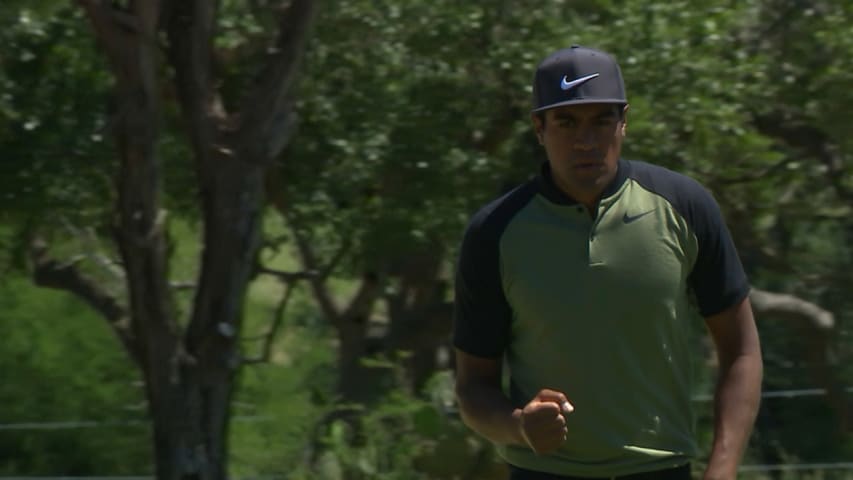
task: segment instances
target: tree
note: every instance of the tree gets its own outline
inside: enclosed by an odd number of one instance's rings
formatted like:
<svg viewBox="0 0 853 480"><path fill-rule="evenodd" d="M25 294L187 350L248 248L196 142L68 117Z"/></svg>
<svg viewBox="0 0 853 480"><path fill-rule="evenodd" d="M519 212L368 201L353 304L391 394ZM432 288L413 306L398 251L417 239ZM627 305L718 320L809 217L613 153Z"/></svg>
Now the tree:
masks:
<svg viewBox="0 0 853 480"><path fill-rule="evenodd" d="M272 43L257 37L254 43L264 48L251 58L261 63L254 76L235 87L233 78L218 72L220 55L228 52L218 44L220 5L207 1L169 1L110 3L91 0L79 1L112 71L114 84L110 125L119 159L115 188L113 239L120 254L120 273L127 287L123 295L115 295L85 275L76 262L62 262L52 257L46 242L34 240L31 249L35 280L39 285L71 291L107 318L117 336L143 376L152 426L157 477L164 479L186 478L221 479L227 477L227 432L230 401L238 368L244 363L239 347L243 302L248 282L257 272L256 257L260 242L265 177L270 165L290 140L295 120L292 109L295 99L294 86L315 6L311 0L294 0L245 14L256 22L267 21L279 32ZM169 213L162 206L161 126L172 95L179 106L194 161L203 233L203 250L188 319L181 319L170 275ZM230 2L223 2L222 9L235 8Z"/></svg>

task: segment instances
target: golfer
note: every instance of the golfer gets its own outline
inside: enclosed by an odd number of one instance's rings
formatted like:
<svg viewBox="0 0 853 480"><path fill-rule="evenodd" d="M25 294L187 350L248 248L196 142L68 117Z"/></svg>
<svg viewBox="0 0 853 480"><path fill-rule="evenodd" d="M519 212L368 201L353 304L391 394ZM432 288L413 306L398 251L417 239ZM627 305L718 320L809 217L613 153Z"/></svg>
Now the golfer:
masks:
<svg viewBox="0 0 853 480"><path fill-rule="evenodd" d="M514 480L599 478L638 479L689 479L699 451L691 402L691 361L698 360L689 340L690 324L704 320L719 359L719 378L716 386L714 435L706 467L698 472L706 479L734 479L759 406L762 364L759 340L748 297L749 283L713 196L695 180L656 165L621 159L621 147L626 134L628 103L619 66L610 54L590 48L574 46L550 54L536 69L533 87L532 128L547 157L537 177L483 207L471 220L463 240L457 269L454 344L456 351L456 390L463 420L478 433L495 443Z"/></svg>

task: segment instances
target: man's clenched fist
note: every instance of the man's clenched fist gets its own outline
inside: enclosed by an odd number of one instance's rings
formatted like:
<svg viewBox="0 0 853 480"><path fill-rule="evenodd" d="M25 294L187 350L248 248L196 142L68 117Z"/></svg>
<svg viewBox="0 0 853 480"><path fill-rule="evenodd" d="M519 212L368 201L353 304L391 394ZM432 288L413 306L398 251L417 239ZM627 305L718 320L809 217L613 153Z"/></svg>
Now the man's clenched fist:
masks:
<svg viewBox="0 0 853 480"><path fill-rule="evenodd" d="M565 415L575 410L563 393L547 389L543 389L522 409L519 417L522 436L531 449L538 454L545 454L555 451L565 441L567 432Z"/></svg>

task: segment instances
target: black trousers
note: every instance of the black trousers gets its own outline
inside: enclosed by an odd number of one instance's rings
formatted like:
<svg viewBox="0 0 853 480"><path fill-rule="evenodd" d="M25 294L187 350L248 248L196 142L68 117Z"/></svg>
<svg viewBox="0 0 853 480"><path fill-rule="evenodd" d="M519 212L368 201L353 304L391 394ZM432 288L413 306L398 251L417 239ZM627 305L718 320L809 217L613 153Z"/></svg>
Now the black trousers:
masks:
<svg viewBox="0 0 853 480"><path fill-rule="evenodd" d="M615 480L691 480L691 475L690 464L686 464L678 467L667 469L613 477L585 477L563 476L533 471L510 465L510 469L511 473L510 480L602 480L606 479Z"/></svg>

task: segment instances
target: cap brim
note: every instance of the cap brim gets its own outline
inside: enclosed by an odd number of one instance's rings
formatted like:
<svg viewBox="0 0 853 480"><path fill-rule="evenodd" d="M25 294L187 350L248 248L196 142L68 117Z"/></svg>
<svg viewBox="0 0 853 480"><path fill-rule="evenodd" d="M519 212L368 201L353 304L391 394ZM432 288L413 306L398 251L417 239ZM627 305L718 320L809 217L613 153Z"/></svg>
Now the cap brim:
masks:
<svg viewBox="0 0 853 480"><path fill-rule="evenodd" d="M626 104L628 103L626 99L610 99L591 98L587 99L576 99L559 102L537 108L530 111L533 113L542 111L558 107L570 105L589 104L599 103L608 104Z"/></svg>

